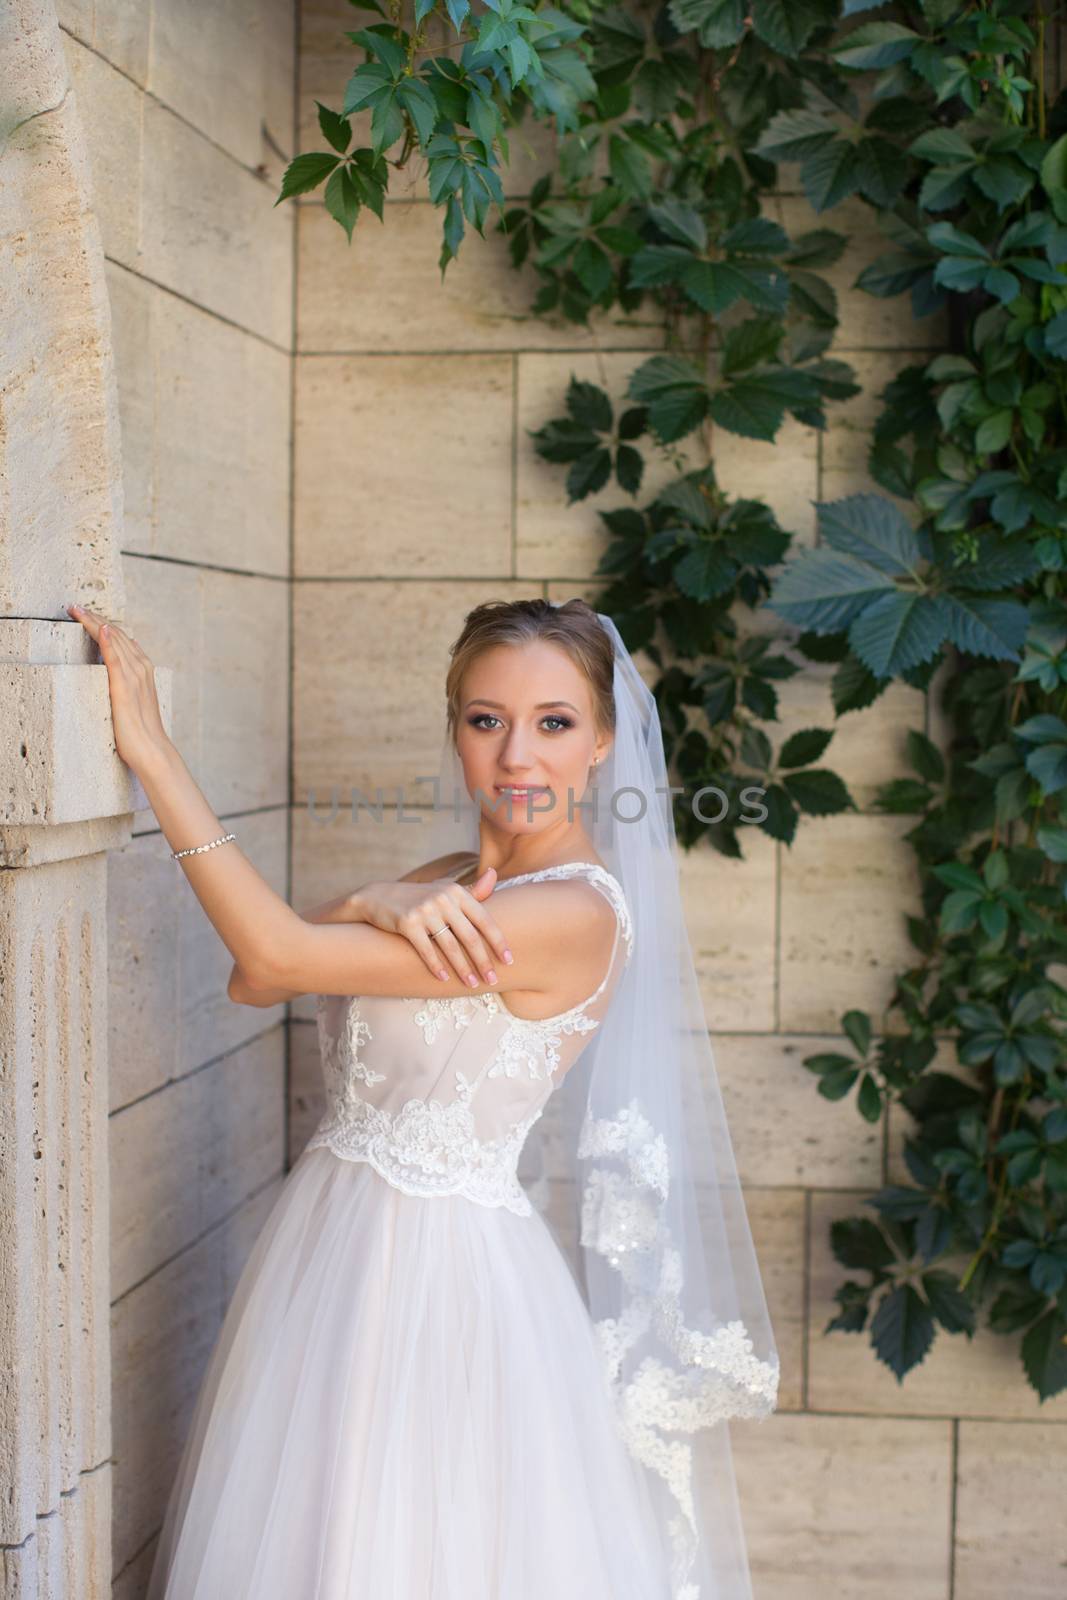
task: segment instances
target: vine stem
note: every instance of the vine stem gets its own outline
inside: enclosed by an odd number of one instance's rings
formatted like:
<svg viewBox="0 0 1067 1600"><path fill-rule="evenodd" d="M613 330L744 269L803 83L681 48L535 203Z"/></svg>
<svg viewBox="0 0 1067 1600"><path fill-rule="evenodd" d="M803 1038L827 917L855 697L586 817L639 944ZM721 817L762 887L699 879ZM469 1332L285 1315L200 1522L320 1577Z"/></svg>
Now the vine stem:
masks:
<svg viewBox="0 0 1067 1600"><path fill-rule="evenodd" d="M959 1281L959 1287L961 1291L966 1289L982 1258L994 1241L1004 1207L1007 1182L1007 1162L1005 1159L997 1188L992 1217L980 1243ZM1003 1084L997 1088L991 1108L987 1127L991 1143L1003 1102L1005 1090ZM1013 1103L1011 1123L1008 1132L1014 1132L1022 1106L1022 1098ZM991 1154L988 1161L993 1159Z"/></svg>

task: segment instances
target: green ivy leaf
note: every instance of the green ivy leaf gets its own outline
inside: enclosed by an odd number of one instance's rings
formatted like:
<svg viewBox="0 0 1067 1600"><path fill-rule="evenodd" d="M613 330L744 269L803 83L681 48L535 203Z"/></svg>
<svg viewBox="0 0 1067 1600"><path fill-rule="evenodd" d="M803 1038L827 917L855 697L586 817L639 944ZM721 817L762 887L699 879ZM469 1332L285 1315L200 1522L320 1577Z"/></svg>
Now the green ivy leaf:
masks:
<svg viewBox="0 0 1067 1600"><path fill-rule="evenodd" d="M779 111L773 116L751 150L773 162L804 160L837 138L837 126L820 113L806 110Z"/></svg>
<svg viewBox="0 0 1067 1600"><path fill-rule="evenodd" d="M753 29L757 37L765 42L769 47L787 58L796 58L804 48L815 29L826 20L817 8L803 4L803 0L752 0Z"/></svg>
<svg viewBox="0 0 1067 1600"><path fill-rule="evenodd" d="M721 371L728 376L746 370L760 363L774 359L785 333L784 325L775 318L753 316L731 328L725 337L721 360Z"/></svg>
<svg viewBox="0 0 1067 1600"><path fill-rule="evenodd" d="M566 395L566 403L569 414L580 427L600 433L610 432L613 424L613 408L606 392L593 383L581 381L572 375Z"/></svg>
<svg viewBox="0 0 1067 1600"><path fill-rule="evenodd" d="M670 443L692 431L707 415L709 399L707 386L699 369L682 357L665 355L652 357L635 370L629 381L627 395L647 408L648 425L662 443Z"/></svg>
<svg viewBox="0 0 1067 1600"><path fill-rule="evenodd" d="M609 141L609 161L612 179L627 196L647 199L652 195L653 173L647 154L635 144L632 138L624 138L621 134L613 133Z"/></svg>
<svg viewBox="0 0 1067 1600"><path fill-rule="evenodd" d="M346 118L334 112L320 102L316 101L320 128L324 136L333 149L343 155L347 151L352 135L351 127Z"/></svg>
<svg viewBox="0 0 1067 1600"><path fill-rule="evenodd" d="M805 729L791 735L784 743L779 753L778 762L780 768L791 768L808 766L822 755L833 737L833 730Z"/></svg>
<svg viewBox="0 0 1067 1600"><path fill-rule="evenodd" d="M296 156L285 169L281 191L274 205L293 196L308 192L318 186L338 165L340 156L323 153L310 153Z"/></svg>
<svg viewBox="0 0 1067 1600"><path fill-rule="evenodd" d="M837 139L815 150L804 159L801 166L801 183L808 200L816 212L820 212L838 204L860 187L863 170L857 147L847 140Z"/></svg>
<svg viewBox="0 0 1067 1600"><path fill-rule="evenodd" d="M926 1304L909 1282L904 1282L884 1295L871 1322L871 1340L877 1356L899 1379L924 1359L934 1340L934 1323Z"/></svg>
<svg viewBox="0 0 1067 1600"><path fill-rule="evenodd" d="M573 503L603 488L610 476L612 463L610 451L605 447L601 446L583 455L574 462L567 475L566 482L568 502Z"/></svg>
<svg viewBox="0 0 1067 1600"><path fill-rule="evenodd" d="M879 494L854 494L834 502L815 502L820 536L837 550L857 557L889 574L902 577L914 575L923 558L923 549L915 532L900 508Z"/></svg>
<svg viewBox="0 0 1067 1600"><path fill-rule="evenodd" d="M864 25L848 34L841 44L832 49L831 53L841 66L853 69L875 69L888 67L907 59L920 41L920 35L901 24L887 21L876 21Z"/></svg>
<svg viewBox="0 0 1067 1600"><path fill-rule="evenodd" d="M339 166L331 175L327 182L324 194L324 203L331 216L343 227L350 242L360 206L359 196L346 166Z"/></svg>
<svg viewBox="0 0 1067 1600"><path fill-rule="evenodd" d="M882 595L865 608L850 626L849 641L853 650L876 677L896 676L936 655L945 638L945 622L934 599L930 596L894 589L892 593Z"/></svg>
<svg viewBox="0 0 1067 1600"><path fill-rule="evenodd" d="M741 37L745 12L744 0L670 0L668 10L671 20L681 34L696 30L701 44L709 48L718 48L736 43Z"/></svg>

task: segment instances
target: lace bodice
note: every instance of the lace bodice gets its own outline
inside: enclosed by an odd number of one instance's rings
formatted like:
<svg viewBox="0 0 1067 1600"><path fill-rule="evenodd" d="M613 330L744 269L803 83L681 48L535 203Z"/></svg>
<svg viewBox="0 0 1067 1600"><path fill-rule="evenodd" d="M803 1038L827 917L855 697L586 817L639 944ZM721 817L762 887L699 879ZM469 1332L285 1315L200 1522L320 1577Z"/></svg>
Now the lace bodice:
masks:
<svg viewBox="0 0 1067 1600"><path fill-rule="evenodd" d="M391 996L317 996L317 1022L328 1108L306 1147L326 1146L345 1159L367 1161L396 1188L417 1196L460 1194L474 1201L528 1215L532 1205L516 1174L525 1137L606 1011L618 977L633 949L633 921L619 882L597 863L571 862L501 880L494 894L523 882L582 877L608 898L617 916L609 967L593 995L547 1020L518 1018L495 993L441 998L402 998Z"/></svg>

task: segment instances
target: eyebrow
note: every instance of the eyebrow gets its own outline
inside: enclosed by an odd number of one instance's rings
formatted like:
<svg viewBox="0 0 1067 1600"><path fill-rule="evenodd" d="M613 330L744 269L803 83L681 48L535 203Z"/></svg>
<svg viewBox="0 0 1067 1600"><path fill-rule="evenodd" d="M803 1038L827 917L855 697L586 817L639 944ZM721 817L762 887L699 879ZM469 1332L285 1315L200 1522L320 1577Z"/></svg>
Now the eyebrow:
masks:
<svg viewBox="0 0 1067 1600"><path fill-rule="evenodd" d="M555 706L565 706L579 714L578 709L571 703L564 700L554 700L540 703L533 709L545 709ZM464 710L475 704L481 704L500 709L506 709L501 702L497 702L479 697L467 702Z"/></svg>

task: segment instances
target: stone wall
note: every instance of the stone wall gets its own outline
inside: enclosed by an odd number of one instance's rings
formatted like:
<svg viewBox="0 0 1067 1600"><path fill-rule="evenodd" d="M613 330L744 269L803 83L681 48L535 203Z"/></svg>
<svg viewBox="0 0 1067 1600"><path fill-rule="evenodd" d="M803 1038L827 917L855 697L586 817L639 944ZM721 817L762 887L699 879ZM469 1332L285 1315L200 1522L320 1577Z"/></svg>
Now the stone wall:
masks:
<svg viewBox="0 0 1067 1600"><path fill-rule="evenodd" d="M281 171L293 145L294 0L60 0L59 12L71 81L84 127L105 257L121 421L125 514L120 556L126 606L115 611L157 663L172 670L172 736L216 811L275 889L288 895L288 787L290 635L290 473L294 218L289 205L273 209ZM197 1387L236 1278L285 1169L285 1011L233 1006L225 994L230 961L148 811L141 811L129 843L106 858L110 1095L113 1516L114 1595L129 1600L141 1592ZM53 598L94 600L71 580Z"/></svg>
<svg viewBox="0 0 1067 1600"><path fill-rule="evenodd" d="M802 1056L841 1045L839 1014L855 1006L882 1018L895 971L911 959L902 917L916 902L906 821L873 811L874 787L902 771L906 730L936 728L936 715L918 692L896 685L872 709L842 719L826 759L849 783L859 814L803 822L791 848L752 832L740 863L700 849L685 858L683 891L727 1108L782 1357L781 1410L765 1425L734 1425L735 1452L757 1595L763 1600L811 1600L825 1592L877 1600L902 1591L923 1600L995 1600L1009 1587L1049 1600L1063 1579L1050 1456L1067 1459L1067 1395L1041 1408L1021 1373L1013 1340L939 1338L935 1351L900 1387L860 1337L823 1333L842 1274L829 1252L828 1226L887 1180L903 1179L901 1117L878 1129L819 1098ZM470 605L494 597L597 595L591 577L604 541L595 510L625 499L611 490L568 510L559 471L537 460L526 431L557 414L571 372L621 393L628 372L660 339L650 318L600 317L594 333L530 317L531 275L513 273L501 237L468 235L442 286L436 263L440 222L418 169L394 185L384 228L371 215L360 218L351 244L317 201L299 205L294 534L294 903L307 905L417 859L416 830L345 821L345 801L354 787L370 796L433 770L441 738L446 651ZM831 274L843 314L837 349L856 368L864 396L834 408L824 435L790 422L772 446L719 433L715 465L727 489L762 494L803 541L815 540L813 502L873 487L864 473L868 429L884 382L942 338L937 322L914 325L903 301L878 301L852 289L858 272L883 246L861 204L816 220L797 195L781 194L771 209L791 232L826 223L851 233L850 250ZM320 148L314 100L337 105L357 57L342 35L353 15L345 0L304 0L300 44L300 149ZM321 1106L309 1003L295 1005L290 1157L301 1149ZM783 687L782 730L833 725L828 670L810 669ZM542 135L519 147L506 187L521 195L537 171ZM343 796L334 826L311 820L309 793L323 816L331 784Z"/></svg>
<svg viewBox="0 0 1067 1600"><path fill-rule="evenodd" d="M106 682L63 603L81 598L124 620L160 666L175 740L218 813L276 888L300 908L415 859L409 832L317 826L305 806L309 792L409 784L437 759L446 650L471 604L496 596L594 597L601 497L567 510L558 473L536 459L526 431L555 413L571 372L621 391L630 368L660 341L654 320L602 317L593 334L529 317L530 278L512 273L500 238L469 236L442 287L436 264L440 223L419 172L395 187L385 227L361 218L351 249L317 200L273 208L284 157L316 144L314 99L336 104L354 57L341 35L361 19L343 0L301 0L299 93L294 104L295 3L278 0L57 0L14 0L0 21L7 89L0 132L1 302L0 715L30 736L3 756L0 873L1 1083L0 1258L13 1286L0 1328L3 1352L33 1350L3 1392L4 1593L41 1599L140 1595L196 1391L241 1265L320 1108L312 1010L235 1008L224 995L230 962L108 742ZM804 823L791 849L754 834L739 864L699 849L684 860L684 891L728 1113L783 1362L781 1410L765 1424L732 1429L759 1600L808 1600L830 1588L852 1600L993 1600L1007 1590L1038 1600L1059 1594L1067 1553L1057 1532L1067 1396L1040 1407L1019 1372L1014 1341L945 1339L901 1387L872 1359L866 1338L823 1334L841 1275L827 1247L831 1220L859 1212L872 1187L903 1176L901 1118L878 1131L818 1098L801 1057L835 1044L842 1009L885 1007L915 886L902 823L873 812L874 786L899 770L906 729L937 725L922 697L900 687L839 726L829 756L860 803L858 815ZM821 437L791 422L772 446L720 436L716 466L726 487L762 493L803 540L815 538L812 502L864 487L865 436L882 383L940 334L850 287L878 247L859 208L835 214L855 240L834 276L844 313L839 345L865 385ZM782 731L831 722L827 675L813 669L785 687ZM516 140L509 190L527 191L546 140ZM795 194L773 202L791 231L812 222Z"/></svg>

